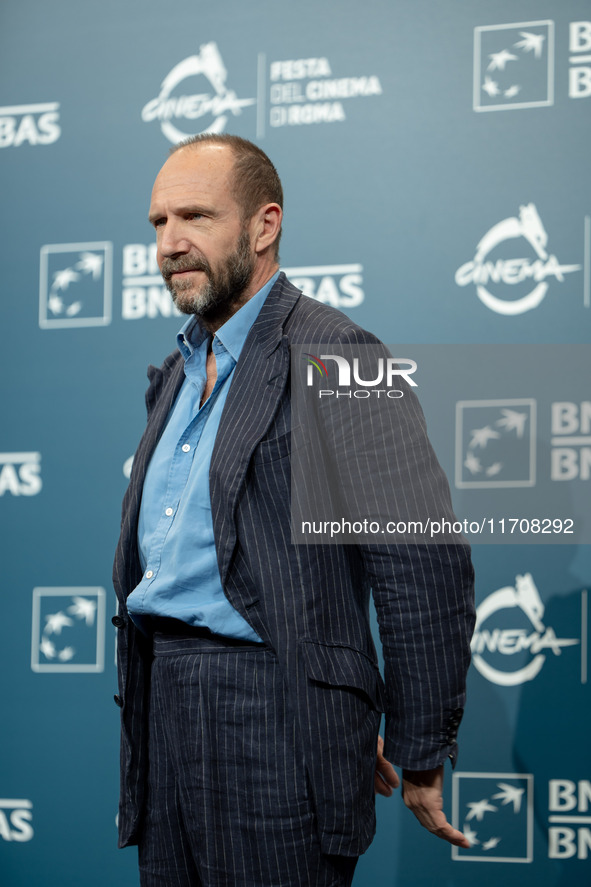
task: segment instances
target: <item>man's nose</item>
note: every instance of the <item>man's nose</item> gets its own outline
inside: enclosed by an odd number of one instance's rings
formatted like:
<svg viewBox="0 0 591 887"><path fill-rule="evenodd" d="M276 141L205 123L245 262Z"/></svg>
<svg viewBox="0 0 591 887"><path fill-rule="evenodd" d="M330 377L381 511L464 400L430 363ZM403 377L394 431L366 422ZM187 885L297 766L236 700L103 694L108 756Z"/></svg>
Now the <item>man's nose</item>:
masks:
<svg viewBox="0 0 591 887"><path fill-rule="evenodd" d="M169 220L159 229L158 244L158 250L161 255L166 258L172 258L177 255L186 254L191 248L191 244L184 235L184 232L181 224L174 220Z"/></svg>

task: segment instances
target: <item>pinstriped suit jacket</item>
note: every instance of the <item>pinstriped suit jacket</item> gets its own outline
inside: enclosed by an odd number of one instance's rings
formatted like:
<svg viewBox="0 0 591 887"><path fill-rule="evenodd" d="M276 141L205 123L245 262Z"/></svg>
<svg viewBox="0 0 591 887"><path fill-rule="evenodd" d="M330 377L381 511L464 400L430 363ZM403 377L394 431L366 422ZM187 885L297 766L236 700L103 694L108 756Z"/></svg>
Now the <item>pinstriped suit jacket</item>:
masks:
<svg viewBox="0 0 591 887"><path fill-rule="evenodd" d="M290 345L310 342L360 344L378 341L340 313L303 296L281 274L250 332L237 365L215 443L210 472L210 490L219 569L223 587L230 602L277 653L297 719L324 853L354 855L366 850L375 832L373 781L377 733L382 710L386 712L386 757L408 769L429 769L456 755L456 732L463 710L465 681L474 616L472 567L466 545L397 546L295 545L290 542ZM128 617L125 599L142 578L137 547L138 515L145 472L184 377L183 360L178 350L166 359L161 369L149 368L148 423L134 459L130 484L124 499L121 532L114 565L114 583L119 601L119 698L122 722L119 846L136 843L141 826L147 767L146 721L151 649ZM396 459L402 473L427 477L448 503L448 487L427 441L420 407L413 405L413 446L405 446L406 435L399 435ZM385 661L385 686L380 674L369 625L368 602L371 588L376 606Z"/></svg>

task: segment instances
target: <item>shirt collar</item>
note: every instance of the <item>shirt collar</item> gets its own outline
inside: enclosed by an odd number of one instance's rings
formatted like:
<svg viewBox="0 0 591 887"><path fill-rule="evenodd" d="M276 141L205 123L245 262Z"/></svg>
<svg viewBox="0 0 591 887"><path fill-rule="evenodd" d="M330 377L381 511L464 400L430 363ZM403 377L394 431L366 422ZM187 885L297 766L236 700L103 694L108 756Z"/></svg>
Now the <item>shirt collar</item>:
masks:
<svg viewBox="0 0 591 887"><path fill-rule="evenodd" d="M257 317L268 295L279 275L278 270L269 281L217 330L215 336L237 362L249 332ZM177 343L180 351L186 361L194 351L198 349L210 335L194 314L186 322L177 335Z"/></svg>

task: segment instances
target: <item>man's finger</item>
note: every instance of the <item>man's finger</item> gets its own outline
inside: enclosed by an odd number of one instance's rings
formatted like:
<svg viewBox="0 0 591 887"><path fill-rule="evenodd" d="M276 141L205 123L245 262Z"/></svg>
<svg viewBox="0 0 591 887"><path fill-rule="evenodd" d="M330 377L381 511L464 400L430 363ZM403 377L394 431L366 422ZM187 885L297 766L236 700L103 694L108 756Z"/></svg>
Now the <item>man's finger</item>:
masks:
<svg viewBox="0 0 591 887"><path fill-rule="evenodd" d="M378 740L376 763L376 768L374 778L374 784L375 792L389 798L395 789L399 787L400 781L399 777L391 763L384 757L383 752L384 743L383 738L379 735Z"/></svg>
<svg viewBox="0 0 591 887"><path fill-rule="evenodd" d="M470 844L467 839L462 833L449 824L443 811L443 799L441 790L443 785L443 767L430 771L426 771L414 773L404 772L403 777L403 798L406 805L425 828L438 837L454 845L469 848Z"/></svg>
<svg viewBox="0 0 591 887"><path fill-rule="evenodd" d="M432 815L429 811L424 818L418 812L413 810L422 825L438 837L454 845L469 848L470 844L464 834L450 825L442 811L438 811L436 815Z"/></svg>

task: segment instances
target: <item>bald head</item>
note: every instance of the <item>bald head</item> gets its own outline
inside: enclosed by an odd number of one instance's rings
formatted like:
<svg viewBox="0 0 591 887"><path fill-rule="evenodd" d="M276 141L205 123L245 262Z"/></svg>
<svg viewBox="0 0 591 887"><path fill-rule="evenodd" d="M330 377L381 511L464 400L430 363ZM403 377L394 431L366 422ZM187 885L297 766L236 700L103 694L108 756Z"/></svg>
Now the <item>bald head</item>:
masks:
<svg viewBox="0 0 591 887"><path fill-rule="evenodd" d="M185 140L173 147L170 152L173 156L178 150L193 149L209 146L226 147L232 158L232 179L229 183L234 197L241 210L243 221L248 221L261 206L272 203L277 204L283 211L283 191L281 181L275 167L267 155L254 143L235 135L229 134L201 133ZM275 243L275 259L279 261L279 243L281 236L280 227Z"/></svg>

